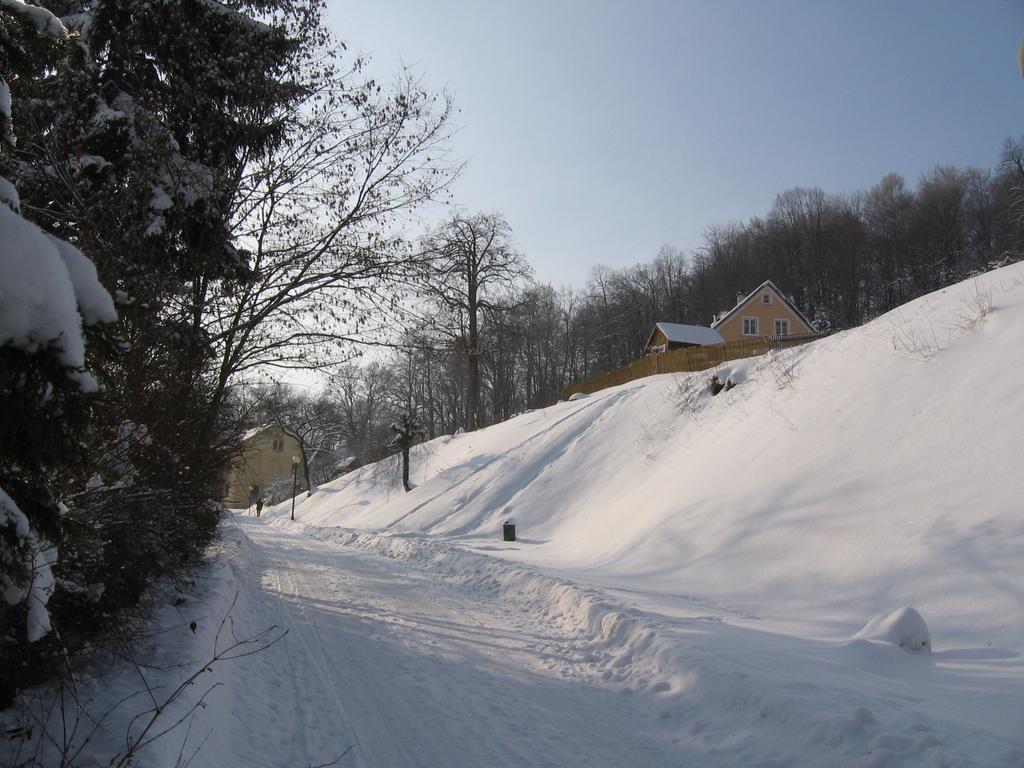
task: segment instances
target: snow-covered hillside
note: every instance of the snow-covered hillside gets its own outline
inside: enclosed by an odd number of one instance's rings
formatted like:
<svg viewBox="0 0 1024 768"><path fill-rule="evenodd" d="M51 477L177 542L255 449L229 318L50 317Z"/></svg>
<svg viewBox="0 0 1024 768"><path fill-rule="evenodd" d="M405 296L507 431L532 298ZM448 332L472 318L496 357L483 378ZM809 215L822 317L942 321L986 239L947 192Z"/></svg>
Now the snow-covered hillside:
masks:
<svg viewBox="0 0 1024 768"><path fill-rule="evenodd" d="M413 458L414 491L401 493L396 465L387 462L355 472L298 501L292 525L287 503L269 512L269 526L410 564L455 588L525 613L575 654L570 675L590 675L593 685L625 688L660 709L658 737L714 757L710 765L1024 765L1024 527L1020 449L1024 392L1014 373L1024 370L1024 265L1015 265L924 297L865 326L786 352L736 363L715 373L737 385L712 397L707 374L657 376L531 413L487 429L432 441ZM520 540L501 542L501 524L513 517Z"/></svg>
<svg viewBox="0 0 1024 768"><path fill-rule="evenodd" d="M83 737L82 754L100 765L143 733L147 719L132 716L177 688L182 694L154 719L153 732L180 725L137 755L148 765L239 766L351 765L360 768L519 766L779 766L1023 768L1024 756L1024 527L1019 450L1024 394L1014 374L1024 369L1024 269L1023 263L926 297L857 330L715 372L737 385L712 397L707 374L654 377L528 414L476 433L435 440L414 457L415 490L404 494L394 462L364 468L297 500L293 523L290 504L228 520L219 550L194 595L171 600L157 617L162 628L138 654L141 664L84 676L75 689L93 714L115 709ZM0 762L56 765L64 734L36 731L0 746ZM0 724L10 734L50 716L52 697L43 692L26 714L6 713ZM520 540L502 542L501 524L513 517ZM214 659L239 638L242 659Z"/></svg>
<svg viewBox="0 0 1024 768"><path fill-rule="evenodd" d="M706 389L707 374L659 375L525 415L479 432L434 440L413 459L414 492L403 494L393 472L378 464L347 476L300 500L295 514L303 523L387 532L423 532L577 579L640 594L643 601L670 603L673 596L695 596L736 617L755 616L818 638L848 638L875 615L907 603L921 611L933 632L935 648L992 647L1024 650L1024 478L1021 447L1024 430L1024 389L1016 376L1024 369L1024 265L1015 265L919 299L860 328L792 350L732 365L740 385L713 398ZM521 539L511 546L501 543L501 522L512 517Z"/></svg>

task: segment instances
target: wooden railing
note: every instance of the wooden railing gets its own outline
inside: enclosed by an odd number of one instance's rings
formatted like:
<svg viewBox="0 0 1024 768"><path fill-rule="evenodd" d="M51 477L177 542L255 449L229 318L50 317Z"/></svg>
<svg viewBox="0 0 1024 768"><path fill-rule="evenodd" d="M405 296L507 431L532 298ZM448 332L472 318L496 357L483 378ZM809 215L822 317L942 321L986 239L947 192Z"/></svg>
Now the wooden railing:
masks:
<svg viewBox="0 0 1024 768"><path fill-rule="evenodd" d="M630 364L590 379L569 386L563 392L563 400L574 394L580 392L589 394L641 378L662 373L701 371L720 365L728 361L758 356L774 349L782 349L800 345L824 337L828 333L808 333L746 339L713 346L701 346L677 349L649 355Z"/></svg>

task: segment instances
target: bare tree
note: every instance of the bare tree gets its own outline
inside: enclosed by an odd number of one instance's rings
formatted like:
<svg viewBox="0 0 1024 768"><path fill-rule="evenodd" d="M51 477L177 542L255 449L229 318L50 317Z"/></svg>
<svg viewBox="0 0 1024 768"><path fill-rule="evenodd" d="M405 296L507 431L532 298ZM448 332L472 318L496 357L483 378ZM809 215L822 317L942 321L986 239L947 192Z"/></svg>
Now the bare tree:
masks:
<svg viewBox="0 0 1024 768"><path fill-rule="evenodd" d="M481 322L485 312L499 313L508 311L513 307L494 298L501 292L514 286L529 276L531 270L525 260L512 246L510 227L503 217L496 213L462 214L458 212L426 238L424 251L430 258L428 278L428 292L441 311L434 321L438 328L449 334L456 348L467 360L468 376L466 395L466 429L471 432L480 426L480 356Z"/></svg>
<svg viewBox="0 0 1024 768"><path fill-rule="evenodd" d="M341 409L325 392L313 395L296 391L285 385L276 384L261 393L261 410L264 420L275 424L286 434L295 439L299 447L300 460L308 497L316 490L316 478L332 475L330 471L339 459L338 447L345 434ZM317 466L321 471L315 473Z"/></svg>
<svg viewBox="0 0 1024 768"><path fill-rule="evenodd" d="M217 356L212 385L214 411L234 376L255 368L322 368L351 357L351 340L372 343L385 334L388 308L397 310L396 287L408 283L420 256L402 238L399 217L445 190L461 168L445 163L448 122L453 107L449 97L427 93L407 71L390 91L360 76L360 61L350 73L321 78L305 100L302 115L288 141L279 150L253 161L240 181L235 214L239 239L248 249L249 271L245 279L198 282L189 298L194 308L195 323Z"/></svg>

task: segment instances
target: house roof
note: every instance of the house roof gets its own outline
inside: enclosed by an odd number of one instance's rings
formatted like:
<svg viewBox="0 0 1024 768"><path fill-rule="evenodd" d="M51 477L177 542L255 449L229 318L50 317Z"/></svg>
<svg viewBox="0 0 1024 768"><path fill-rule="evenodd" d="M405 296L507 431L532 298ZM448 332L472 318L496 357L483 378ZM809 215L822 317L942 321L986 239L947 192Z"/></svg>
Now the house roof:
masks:
<svg viewBox="0 0 1024 768"><path fill-rule="evenodd" d="M722 324L738 311L749 303L752 298L760 294L764 288L769 287L773 290L775 294L781 298L785 304L809 329L814 330L814 326L787 296L770 280L766 280L741 301L712 324L711 328L716 328Z"/></svg>
<svg viewBox="0 0 1024 768"><path fill-rule="evenodd" d="M242 435L242 442L246 442L272 426L268 424L246 430Z"/></svg>
<svg viewBox="0 0 1024 768"><path fill-rule="evenodd" d="M715 345L724 343L723 337L716 331L708 327L673 323L657 322L648 339L648 347L656 330L660 330L669 342L699 345Z"/></svg>
<svg viewBox="0 0 1024 768"><path fill-rule="evenodd" d="M241 436L241 441L244 443L269 430L280 430L284 436L290 436L287 431L281 429L278 424L272 422L248 429Z"/></svg>

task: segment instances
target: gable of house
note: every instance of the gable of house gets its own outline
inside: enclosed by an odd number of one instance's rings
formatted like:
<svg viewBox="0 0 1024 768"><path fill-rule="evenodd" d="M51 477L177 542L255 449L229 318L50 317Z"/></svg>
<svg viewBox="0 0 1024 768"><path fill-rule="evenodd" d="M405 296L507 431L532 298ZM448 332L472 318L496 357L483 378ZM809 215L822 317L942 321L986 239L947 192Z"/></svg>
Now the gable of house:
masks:
<svg viewBox="0 0 1024 768"><path fill-rule="evenodd" d="M786 295L770 280L766 280L754 291L749 294L730 310L724 314L711 326L728 342L770 336L810 333L814 331L812 324Z"/></svg>

